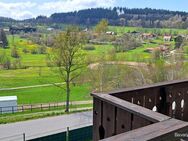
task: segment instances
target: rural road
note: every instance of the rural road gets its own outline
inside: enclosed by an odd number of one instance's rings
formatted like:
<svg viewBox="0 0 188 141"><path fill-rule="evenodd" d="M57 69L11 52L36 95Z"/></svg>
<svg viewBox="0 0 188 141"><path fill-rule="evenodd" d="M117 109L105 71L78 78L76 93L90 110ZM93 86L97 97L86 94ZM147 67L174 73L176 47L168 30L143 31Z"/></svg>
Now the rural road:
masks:
<svg viewBox="0 0 188 141"><path fill-rule="evenodd" d="M86 112L76 113L72 114L46 118L33 120L25 121L21 122L13 123L8 124L0 125L0 141L11 141L9 140L15 141L19 141L23 139L23 134L24 132L26 136L26 140L27 140L48 135L62 132L66 131L67 127L70 127L70 130L83 127L92 125L92 112L90 111L91 112Z"/></svg>

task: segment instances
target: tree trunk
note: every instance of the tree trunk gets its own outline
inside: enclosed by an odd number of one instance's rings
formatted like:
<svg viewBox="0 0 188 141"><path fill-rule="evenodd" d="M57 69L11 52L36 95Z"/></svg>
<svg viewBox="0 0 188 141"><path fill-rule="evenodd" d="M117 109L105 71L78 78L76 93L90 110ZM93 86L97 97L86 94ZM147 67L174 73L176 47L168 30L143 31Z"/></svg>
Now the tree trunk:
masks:
<svg viewBox="0 0 188 141"><path fill-rule="evenodd" d="M68 79L66 83L66 108L65 112L69 113L69 108L70 94L70 84L69 77L68 75Z"/></svg>

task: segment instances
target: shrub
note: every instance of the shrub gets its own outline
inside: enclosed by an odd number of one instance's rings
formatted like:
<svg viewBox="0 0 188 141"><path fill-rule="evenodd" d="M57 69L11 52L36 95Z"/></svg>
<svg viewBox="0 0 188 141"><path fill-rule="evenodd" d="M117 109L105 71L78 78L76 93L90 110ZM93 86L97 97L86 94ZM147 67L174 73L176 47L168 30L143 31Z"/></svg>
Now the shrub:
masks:
<svg viewBox="0 0 188 141"><path fill-rule="evenodd" d="M26 47L24 48L23 48L22 52L26 54L27 53L29 53L29 51Z"/></svg>
<svg viewBox="0 0 188 141"><path fill-rule="evenodd" d="M19 58L20 57L17 49L15 45L11 50L11 56L14 58Z"/></svg>
<svg viewBox="0 0 188 141"><path fill-rule="evenodd" d="M1 53L0 54L0 65L5 69L10 69L11 67L11 63L10 58L8 58L5 52Z"/></svg>
<svg viewBox="0 0 188 141"><path fill-rule="evenodd" d="M31 50L31 54L37 54L38 52L37 47L33 47Z"/></svg>
<svg viewBox="0 0 188 141"><path fill-rule="evenodd" d="M86 46L82 49L87 50L95 50L95 47L90 45L88 46Z"/></svg>
<svg viewBox="0 0 188 141"><path fill-rule="evenodd" d="M185 46L184 49L184 51L187 55L188 53L188 46Z"/></svg>
<svg viewBox="0 0 188 141"><path fill-rule="evenodd" d="M21 68L21 60L19 59L17 59L12 62L12 67L13 69L17 69Z"/></svg>
<svg viewBox="0 0 188 141"><path fill-rule="evenodd" d="M38 53L41 54L46 54L47 50L48 49L44 46L40 46L39 48L38 46Z"/></svg>
<svg viewBox="0 0 188 141"><path fill-rule="evenodd" d="M11 62L9 58L7 58L4 63L3 66L5 69L10 69L11 67Z"/></svg>

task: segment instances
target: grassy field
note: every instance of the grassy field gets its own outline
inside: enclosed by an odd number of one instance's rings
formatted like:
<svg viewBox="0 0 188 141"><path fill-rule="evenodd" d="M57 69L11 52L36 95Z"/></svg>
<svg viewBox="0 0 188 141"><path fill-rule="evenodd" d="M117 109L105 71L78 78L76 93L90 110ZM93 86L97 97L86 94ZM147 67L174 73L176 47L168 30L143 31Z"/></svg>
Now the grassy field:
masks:
<svg viewBox="0 0 188 141"><path fill-rule="evenodd" d="M5 91L0 91L0 96L17 96L18 98L18 104L28 104L45 103L60 102L64 102L66 99L66 95L64 89L54 86L50 86L48 87L30 88L26 89ZM78 101L87 100L91 100L90 92L89 87L88 85L80 85L78 86L72 86L72 89L70 97L70 101Z"/></svg>
<svg viewBox="0 0 188 141"><path fill-rule="evenodd" d="M13 45L17 45L16 46L21 57L21 61L22 65L26 67L26 69L6 70L0 70L0 88L6 88L37 85L45 84L49 84L61 82L58 75L53 72L48 66L47 68L46 59L46 54L38 54L24 53L22 49L26 48L29 50L40 46L31 42L26 39L23 39L18 36L14 36L14 44L13 41L13 37L8 35L9 45L9 49L0 49L0 52L6 52L7 56L13 61L15 60L10 56ZM65 92L58 88L54 86L49 86L51 87L47 87L24 89L20 90L8 91L0 91L0 96L7 96L14 95L18 96L18 103L21 104L47 103L52 102L60 102L65 101ZM152 58L152 54L145 52L145 49L159 46L160 44L164 44L163 38L159 37L158 39L153 40L153 42L146 41L146 44L142 44L141 46L133 50L128 50L130 51L120 53L116 53L116 57L118 61L144 62L148 61ZM126 32L136 31L149 32L157 32L158 30L162 33L187 33L187 30L178 29L152 29L148 28L126 27L109 27L109 31L110 30L116 31L119 35ZM109 44L107 45L94 45L96 50L89 51L85 51L89 58L95 63L99 58L104 56L104 54L108 54L115 46ZM89 90L89 85L82 85L80 86L72 87L71 97L71 101L89 100L91 98L89 94L90 88ZM174 42L171 42L171 47L174 48ZM47 51L50 51L49 47Z"/></svg>
<svg viewBox="0 0 188 141"><path fill-rule="evenodd" d="M134 31L142 32L149 33L147 32L154 33L152 32L163 34L167 33L168 34L188 34L188 30L184 29L178 29L162 28L150 28L134 27L124 27L110 26L109 29L110 30L114 31L119 34L121 34Z"/></svg>
<svg viewBox="0 0 188 141"><path fill-rule="evenodd" d="M51 69L47 67L41 67L43 68L37 67L32 67L25 69L7 70L0 70L0 80L1 78L0 84L0 88L6 88L15 87L28 86L44 84L53 83L61 82L57 75L51 71Z"/></svg>
<svg viewBox="0 0 188 141"><path fill-rule="evenodd" d="M30 42L25 39L21 39L19 36L15 36L14 39L14 43L16 46L21 57L21 61L22 65L26 67L26 69L18 69L4 70L0 70L0 88L12 88L16 87L29 86L47 84L57 83L62 82L58 75L55 74L46 64L46 55L44 54L39 54L23 53L23 48L31 49L39 46ZM27 104L44 103L57 102L61 102L65 101L65 91L55 86L52 86L48 87L44 87L34 88L15 90L4 91L0 91L0 96L14 96L12 95L18 96L18 104ZM76 101L87 100L91 99L89 91L89 86L87 85L83 85L81 86L72 86L72 88L70 100L72 101ZM0 52L6 52L6 55L10 58L12 62L15 59L10 56L11 52L11 48L13 47L13 38L14 37L10 36L8 37L9 43L9 48L7 49L0 49Z"/></svg>

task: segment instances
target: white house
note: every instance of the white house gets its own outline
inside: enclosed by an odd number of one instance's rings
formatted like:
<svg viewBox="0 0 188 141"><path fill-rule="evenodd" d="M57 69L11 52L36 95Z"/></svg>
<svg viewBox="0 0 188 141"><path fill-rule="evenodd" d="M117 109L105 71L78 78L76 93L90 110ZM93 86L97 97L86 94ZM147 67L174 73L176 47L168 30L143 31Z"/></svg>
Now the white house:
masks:
<svg viewBox="0 0 188 141"><path fill-rule="evenodd" d="M169 35L168 37L167 35L163 37L164 41L168 42L172 41L172 36Z"/></svg>
<svg viewBox="0 0 188 141"><path fill-rule="evenodd" d="M46 31L53 31L55 29L50 27L46 29L48 30Z"/></svg>
<svg viewBox="0 0 188 141"><path fill-rule="evenodd" d="M17 112L17 96L2 96L4 97L0 97L0 114L5 113L12 113Z"/></svg>
<svg viewBox="0 0 188 141"><path fill-rule="evenodd" d="M107 31L106 34L109 35L115 35L115 32L111 31Z"/></svg>

